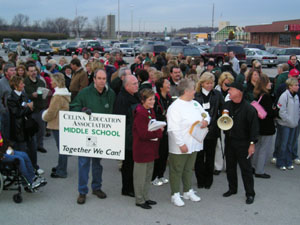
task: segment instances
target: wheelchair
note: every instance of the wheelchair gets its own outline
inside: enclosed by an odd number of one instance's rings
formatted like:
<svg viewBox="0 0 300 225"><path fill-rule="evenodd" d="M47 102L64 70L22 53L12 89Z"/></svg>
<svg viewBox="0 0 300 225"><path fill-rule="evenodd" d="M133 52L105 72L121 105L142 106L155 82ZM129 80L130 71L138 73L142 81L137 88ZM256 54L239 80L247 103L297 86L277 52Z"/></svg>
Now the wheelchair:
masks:
<svg viewBox="0 0 300 225"><path fill-rule="evenodd" d="M0 160L0 195L3 189L4 190L8 190L17 191L17 193L13 195L13 201L16 203L20 203L23 201L22 194L22 183L24 183L24 179L20 172L18 168L19 162L18 158L13 161L8 162L4 162Z"/></svg>

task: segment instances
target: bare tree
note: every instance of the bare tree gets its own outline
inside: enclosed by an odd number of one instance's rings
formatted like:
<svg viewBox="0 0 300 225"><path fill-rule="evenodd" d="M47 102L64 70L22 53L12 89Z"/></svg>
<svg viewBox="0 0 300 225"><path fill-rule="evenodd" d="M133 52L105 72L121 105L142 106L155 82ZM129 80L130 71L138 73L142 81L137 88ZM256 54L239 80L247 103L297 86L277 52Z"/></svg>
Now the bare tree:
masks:
<svg viewBox="0 0 300 225"><path fill-rule="evenodd" d="M89 22L86 26L85 30L84 28L84 34L85 32L84 36L87 38L90 38L94 36L94 30L91 24Z"/></svg>
<svg viewBox="0 0 300 225"><path fill-rule="evenodd" d="M13 19L12 18L12 23L11 25L17 28L22 29L29 26L29 16L19 13L20 14L15 15Z"/></svg>
<svg viewBox="0 0 300 225"><path fill-rule="evenodd" d="M60 18L55 19L56 28L56 32L59 33L67 34L68 35L70 30L69 28L71 23L72 22L68 19L62 17L58 17Z"/></svg>
<svg viewBox="0 0 300 225"><path fill-rule="evenodd" d="M2 29L6 27L7 27L7 23L6 20L0 17L0 29Z"/></svg>
<svg viewBox="0 0 300 225"><path fill-rule="evenodd" d="M88 20L88 18L83 16L78 16L73 20L72 24L73 32L77 35L75 36L80 37L82 31L86 24Z"/></svg>
<svg viewBox="0 0 300 225"><path fill-rule="evenodd" d="M98 16L94 18L93 23L94 21L94 25L97 35L97 36L101 38L104 31L106 27L105 24L106 20L105 17L102 17Z"/></svg>
<svg viewBox="0 0 300 225"><path fill-rule="evenodd" d="M49 32L56 32L56 28L57 30L55 20L49 19L47 19L42 22L42 27L44 31Z"/></svg>
<svg viewBox="0 0 300 225"><path fill-rule="evenodd" d="M39 20L35 20L32 25L31 28L33 31L41 31L42 28L41 27L40 21Z"/></svg>

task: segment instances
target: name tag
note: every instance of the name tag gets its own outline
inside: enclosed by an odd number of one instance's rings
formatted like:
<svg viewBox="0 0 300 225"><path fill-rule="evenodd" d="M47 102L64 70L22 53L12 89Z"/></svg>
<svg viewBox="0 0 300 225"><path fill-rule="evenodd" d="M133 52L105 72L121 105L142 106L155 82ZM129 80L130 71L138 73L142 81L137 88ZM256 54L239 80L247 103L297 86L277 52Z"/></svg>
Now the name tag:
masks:
<svg viewBox="0 0 300 225"><path fill-rule="evenodd" d="M210 109L210 103L208 102L209 103L205 103L204 102L203 107L205 110L207 109Z"/></svg>

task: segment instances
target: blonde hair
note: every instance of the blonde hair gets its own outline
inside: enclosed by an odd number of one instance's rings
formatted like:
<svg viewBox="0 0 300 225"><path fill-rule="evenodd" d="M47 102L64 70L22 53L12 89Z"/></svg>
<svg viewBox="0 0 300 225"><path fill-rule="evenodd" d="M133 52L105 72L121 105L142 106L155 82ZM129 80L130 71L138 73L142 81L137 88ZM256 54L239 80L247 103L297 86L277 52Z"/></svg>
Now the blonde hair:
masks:
<svg viewBox="0 0 300 225"><path fill-rule="evenodd" d="M286 80L286 84L288 88L291 86L298 84L298 82L297 78L291 77Z"/></svg>
<svg viewBox="0 0 300 225"><path fill-rule="evenodd" d="M104 64L99 61L94 61L92 64L92 70L94 73L97 69L101 69L104 70Z"/></svg>
<svg viewBox="0 0 300 225"><path fill-rule="evenodd" d="M65 79L63 74L61 73L54 73L56 74L52 74L50 75L52 82L54 82L57 86L59 88L65 88Z"/></svg>
<svg viewBox="0 0 300 225"><path fill-rule="evenodd" d="M63 61L64 64L68 64L68 60L64 57L61 57L59 60L59 62Z"/></svg>
<svg viewBox="0 0 300 225"><path fill-rule="evenodd" d="M230 83L234 82L234 78L231 73L227 72L223 72L219 78L218 81L218 85L221 86L222 86L222 85L224 81L224 80L228 79L230 82Z"/></svg>
<svg viewBox="0 0 300 225"><path fill-rule="evenodd" d="M163 78L163 73L160 71L156 71L155 70L154 75L156 79L157 80L161 78L162 76Z"/></svg>
<svg viewBox="0 0 300 225"><path fill-rule="evenodd" d="M212 73L208 72L206 72L202 74L197 84L196 91L196 92L200 92L202 85L205 82L210 81L214 83L215 79L215 77Z"/></svg>

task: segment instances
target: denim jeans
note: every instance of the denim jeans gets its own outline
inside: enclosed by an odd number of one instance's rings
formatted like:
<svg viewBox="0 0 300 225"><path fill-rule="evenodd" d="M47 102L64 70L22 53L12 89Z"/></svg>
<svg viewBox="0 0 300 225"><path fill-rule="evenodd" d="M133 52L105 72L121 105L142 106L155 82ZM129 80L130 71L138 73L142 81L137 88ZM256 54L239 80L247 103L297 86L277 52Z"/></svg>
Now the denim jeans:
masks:
<svg viewBox="0 0 300 225"><path fill-rule="evenodd" d="M91 160L92 162L92 185L91 183L92 190L100 190L102 185L102 174L103 168L100 162L100 158L80 157L79 155L78 160L78 190L80 194L87 194L88 192L88 184L90 165Z"/></svg>
<svg viewBox="0 0 300 225"><path fill-rule="evenodd" d="M58 165L56 167L56 174L62 177L67 177L67 170L68 156L66 155L59 154L58 157ZM59 152L59 130L52 130L53 135L56 143L57 149L58 147L58 154Z"/></svg>
<svg viewBox="0 0 300 225"><path fill-rule="evenodd" d="M16 142L14 145L14 149L18 149L20 151L26 152L28 155L34 168L34 169L38 170L39 168L39 166L37 164L37 150L36 141L36 137L35 135L31 137L25 142Z"/></svg>
<svg viewBox="0 0 300 225"><path fill-rule="evenodd" d="M20 163L19 165L19 169L21 173L31 185L32 181L33 183L33 179L35 175L34 173L34 169L30 160L27 154L27 153L19 151L14 151L14 155L12 155L4 154L5 158L2 160L5 162L13 161L14 159L18 159Z"/></svg>
<svg viewBox="0 0 300 225"><path fill-rule="evenodd" d="M294 129L296 129L293 142L292 153L292 160L299 159L298 152L298 141L300 126L300 121L299 119L298 126Z"/></svg>
<svg viewBox="0 0 300 225"><path fill-rule="evenodd" d="M38 123L39 127L39 131L35 134L36 136L37 149L38 148L43 148L43 143L45 134L46 124L42 119L42 115L43 111L42 109L41 111L32 113L32 118Z"/></svg>
<svg viewBox="0 0 300 225"><path fill-rule="evenodd" d="M276 141L278 144L278 148L276 165L277 167L290 166L292 165L292 158L293 142L295 139L296 132L296 128L291 128L284 126L282 126L278 124L277 127L277 132Z"/></svg>

